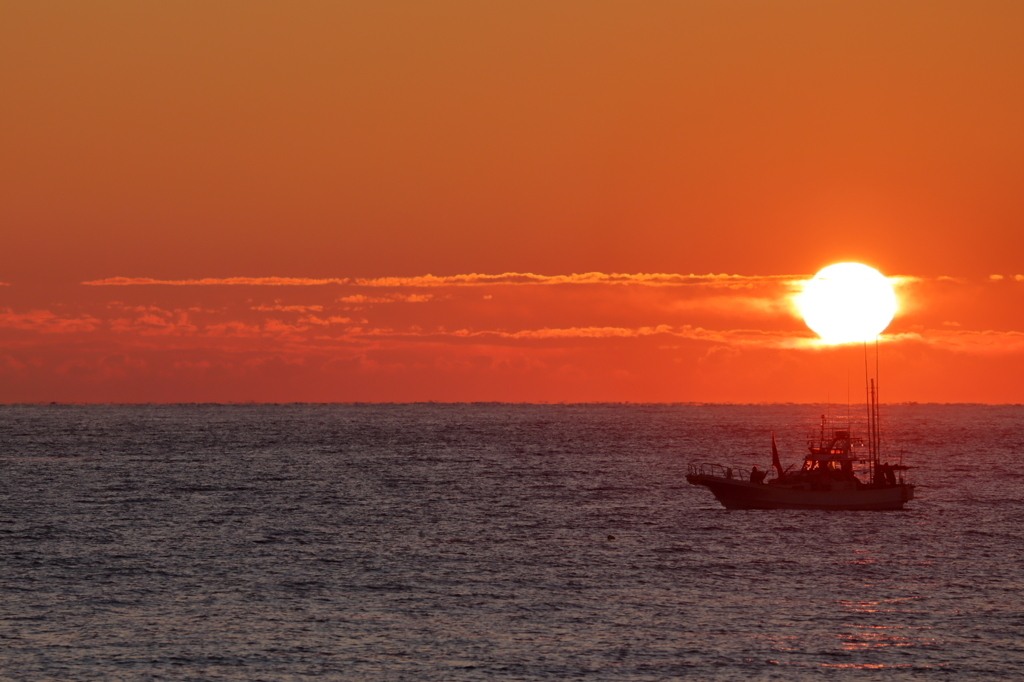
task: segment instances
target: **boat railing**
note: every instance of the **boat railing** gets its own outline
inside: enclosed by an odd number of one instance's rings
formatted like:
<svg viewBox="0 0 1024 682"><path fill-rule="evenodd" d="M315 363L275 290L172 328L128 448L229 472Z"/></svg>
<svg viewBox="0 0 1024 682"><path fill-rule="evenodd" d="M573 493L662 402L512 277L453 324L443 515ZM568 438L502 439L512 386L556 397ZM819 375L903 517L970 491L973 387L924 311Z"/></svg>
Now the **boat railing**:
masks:
<svg viewBox="0 0 1024 682"><path fill-rule="evenodd" d="M708 476L745 481L749 481L753 468L741 466L727 466L714 463L703 462L705 463L692 463L688 465L688 475L697 475ZM766 470L759 470L766 475L761 481L766 482L775 477L775 470L770 468Z"/></svg>
<svg viewBox="0 0 1024 682"><path fill-rule="evenodd" d="M701 462L688 465L688 473L695 476L716 476L720 478L740 478L745 480L751 476L751 469L748 467L728 467L723 464L713 464L710 462Z"/></svg>

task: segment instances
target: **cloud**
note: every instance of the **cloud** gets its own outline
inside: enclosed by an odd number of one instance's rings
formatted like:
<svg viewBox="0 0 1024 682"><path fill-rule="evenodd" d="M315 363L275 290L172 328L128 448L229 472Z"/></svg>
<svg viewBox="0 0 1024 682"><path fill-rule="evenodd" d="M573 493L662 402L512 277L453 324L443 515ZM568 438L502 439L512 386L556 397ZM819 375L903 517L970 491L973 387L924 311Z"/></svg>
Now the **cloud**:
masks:
<svg viewBox="0 0 1024 682"><path fill-rule="evenodd" d="M347 284L351 281L346 278L329 278L325 279L303 278L273 277L244 277L212 278L177 280L163 280L148 278L113 277L104 279L82 282L85 286L129 286L152 285L177 286L317 286L331 284Z"/></svg>
<svg viewBox="0 0 1024 682"><path fill-rule="evenodd" d="M338 298L337 301L343 303L355 304L378 303L391 303L393 299L385 297L372 297L358 294Z"/></svg>
<svg viewBox="0 0 1024 682"><path fill-rule="evenodd" d="M795 283L809 278L809 275L788 275L754 276L719 274L696 275L692 274L646 273L631 274L594 272L577 274L548 276L531 273L509 273L490 275L474 273L445 276L426 275L409 277L389 277L356 279L340 278L246 277L211 278L172 280L144 278L114 277L83 282L86 286L138 286L153 285L176 286L318 286L330 284L352 284L365 287L427 287L469 285L473 286L507 284L517 285L590 284L639 284L653 286L707 285L734 288L766 283Z"/></svg>
<svg viewBox="0 0 1024 682"><path fill-rule="evenodd" d="M204 332L206 335L216 337L231 337L254 338L262 336L261 328L257 325L246 324L238 320L205 326Z"/></svg>
<svg viewBox="0 0 1024 682"><path fill-rule="evenodd" d="M47 310L33 310L27 313L15 313L9 308L0 312L0 327L6 327L15 329L51 333L90 332L96 330L101 323L99 319L86 315L78 317L60 317Z"/></svg>
<svg viewBox="0 0 1024 682"><path fill-rule="evenodd" d="M577 274L548 276L531 273L514 273L510 272L495 275L469 274L446 276L427 275L412 277L388 277L353 280L356 285L370 287L430 287L460 285L474 286L507 284L516 285L599 284L639 284L653 286L707 285L734 288L766 283L793 283L810 277L806 275L751 276L720 274L696 275L692 274L644 273L631 274L594 272Z"/></svg>
<svg viewBox="0 0 1024 682"><path fill-rule="evenodd" d="M266 305L252 306L251 310L306 313L311 311L315 312L319 312L323 311L323 305L284 305L276 304L274 305Z"/></svg>
<svg viewBox="0 0 1024 682"><path fill-rule="evenodd" d="M5 373L14 373L23 372L26 367L25 363L20 362L14 358L8 355L0 356L0 374Z"/></svg>
<svg viewBox="0 0 1024 682"><path fill-rule="evenodd" d="M956 329L952 330L929 330L918 332L897 334L882 338L889 341L910 341L922 343L935 348L965 353L980 354L1015 354L1024 352L1024 332L1010 331L975 331Z"/></svg>
<svg viewBox="0 0 1024 682"><path fill-rule="evenodd" d="M676 300L671 303L670 308L677 311L708 311L722 313L740 314L750 317L774 317L786 315L799 317L799 313L791 298L786 296L771 297L756 297L734 294L723 295L707 295L702 297Z"/></svg>
<svg viewBox="0 0 1024 682"><path fill-rule="evenodd" d="M431 294L411 294L407 295L395 294L384 297L373 297L360 294L339 297L337 301L343 303L355 304L376 303L409 302L409 303L428 302L435 297Z"/></svg>
<svg viewBox="0 0 1024 682"><path fill-rule="evenodd" d="M301 319L300 322L304 322L309 324L313 324L323 326L328 326L332 324L347 324L352 322L350 318L335 316L330 316L326 318L320 318L314 315L310 315Z"/></svg>
<svg viewBox="0 0 1024 682"><path fill-rule="evenodd" d="M118 343L127 343L127 334L136 334L140 343L152 343L175 344L190 337L207 349L221 343L249 347L295 347L310 350L331 345L418 344L464 345L473 340L505 347L555 348L590 347L602 339L619 346L618 340L664 337L732 347L815 350L825 345L800 324L791 300L808 276L644 273L630 274L593 272L555 276L510 272L490 275L476 273L447 276L389 277L372 279L254 278L241 277L174 280L117 277L82 283L91 286L317 286L334 283L338 288L301 291L300 303L282 299L285 292L244 290L223 299L224 308L183 315L188 307L212 292L187 289L161 295L176 300L173 312L153 307L148 292L118 292L117 299L129 298L133 304L107 303L124 311L110 317L91 311L104 321L82 313L62 320L47 312L0 315L0 326L40 330L90 330L100 325L118 334ZM921 342L971 353L1018 347L1020 341L1012 336L998 340L985 331L974 337L958 335L966 329L990 329L995 323L976 319L978 280L900 275L888 279L902 288L900 317L883 342ZM459 296L458 287L482 287L495 297L484 307L477 304L484 292L476 289ZM550 285L583 285L578 289L549 289ZM431 306L387 305L433 301ZM1013 328L1017 321L1003 317L1002 326ZM261 313L279 313L270 321ZM1015 297L1013 286L1003 294ZM363 309L364 313L341 312Z"/></svg>
<svg viewBox="0 0 1024 682"><path fill-rule="evenodd" d="M133 319L115 319L110 322L110 330L122 333L133 332L144 336L163 335L171 335L182 336L194 334L197 330L197 326L191 323L186 312L178 311L174 313L150 307L147 311L144 307L145 313Z"/></svg>
<svg viewBox="0 0 1024 682"><path fill-rule="evenodd" d="M436 341L446 338L454 340L464 339L517 341L607 339L633 339L660 335L682 339L741 346L783 349L808 348L821 346L818 340L805 333L771 332L744 329L719 331L686 325L678 327L663 324L652 327L591 327L545 328L512 332L487 330L471 331L464 329L453 331L397 331L389 329L351 330L350 337L407 339L414 338L429 338Z"/></svg>
<svg viewBox="0 0 1024 682"><path fill-rule="evenodd" d="M82 282L85 286L271 286L275 287L341 285L376 288L423 288L455 286L522 285L598 285L697 286L736 289L775 285L795 290L801 288L813 275L768 275L645 273L609 273L593 272L564 275L541 275L533 273L506 272L499 274L485 274L475 273L444 276L427 275L406 277L352 278L262 277L240 277L185 279L170 279L114 277ZM934 281L967 284L968 278L943 276L932 278L901 275L887 277L896 286L908 286ZM380 303L402 300L409 302L423 302L425 298L395 295L385 298L355 294L337 299L342 302L355 303ZM1004 280L1004 275L989 275L989 281ZM1024 281L1024 275L1015 275L1014 280Z"/></svg>

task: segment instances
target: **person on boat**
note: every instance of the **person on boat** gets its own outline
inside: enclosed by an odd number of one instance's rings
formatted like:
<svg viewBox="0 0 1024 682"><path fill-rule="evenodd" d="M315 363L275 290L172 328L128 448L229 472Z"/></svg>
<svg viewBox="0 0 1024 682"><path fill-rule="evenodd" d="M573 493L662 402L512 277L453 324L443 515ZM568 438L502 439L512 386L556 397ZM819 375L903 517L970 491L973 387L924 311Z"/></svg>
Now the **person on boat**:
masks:
<svg viewBox="0 0 1024 682"><path fill-rule="evenodd" d="M832 477L832 472L828 461L818 460L816 463L816 467L814 470L817 480L822 483L828 482Z"/></svg>
<svg viewBox="0 0 1024 682"><path fill-rule="evenodd" d="M886 461L882 466L882 472L884 480L885 485L890 486L895 486L896 484L895 474L893 469L891 465Z"/></svg>
<svg viewBox="0 0 1024 682"><path fill-rule="evenodd" d="M756 483L758 484L763 483L767 473L766 471L760 471L756 465L753 465L750 475L749 480L752 483Z"/></svg>

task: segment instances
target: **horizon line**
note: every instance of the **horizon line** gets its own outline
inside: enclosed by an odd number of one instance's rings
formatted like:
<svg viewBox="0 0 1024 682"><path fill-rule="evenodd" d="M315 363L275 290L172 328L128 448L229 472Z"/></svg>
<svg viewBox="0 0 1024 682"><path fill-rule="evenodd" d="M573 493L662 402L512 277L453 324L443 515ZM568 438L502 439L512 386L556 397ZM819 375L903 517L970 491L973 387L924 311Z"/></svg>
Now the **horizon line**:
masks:
<svg viewBox="0 0 1024 682"><path fill-rule="evenodd" d="M422 405L455 406L490 405L519 406L732 406L813 406L834 404L827 401L799 402L793 401L758 402L723 401L441 401L429 400L407 401L280 401L276 402L262 401L224 401L128 402L90 402L76 401L0 402L0 407L50 407L79 406L83 407L116 406L132 407L151 406L163 407L172 406L225 406L229 407L282 406L379 406L386 405L399 406ZM1001 406L1022 407L1024 403L951 402L900 401L880 404L891 406Z"/></svg>

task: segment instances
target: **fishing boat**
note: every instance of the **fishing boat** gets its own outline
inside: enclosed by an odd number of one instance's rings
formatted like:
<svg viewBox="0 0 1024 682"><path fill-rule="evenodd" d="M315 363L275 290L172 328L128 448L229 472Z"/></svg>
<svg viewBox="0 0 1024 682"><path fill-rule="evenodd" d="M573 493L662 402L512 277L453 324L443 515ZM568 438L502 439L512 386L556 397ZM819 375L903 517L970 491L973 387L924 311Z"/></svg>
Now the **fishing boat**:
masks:
<svg viewBox="0 0 1024 682"><path fill-rule="evenodd" d="M848 423L845 428L833 428L823 414L819 432L808 439L808 452L799 470L783 469L780 459L774 431L771 435L772 457L772 471L759 471L755 464L749 472L741 468L707 463L691 464L686 478L690 484L707 487L726 509L895 510L899 510L914 497L914 485L907 482L901 452L897 463L882 462L878 421L879 411L873 379L870 385L868 420L868 443L852 434Z"/></svg>

